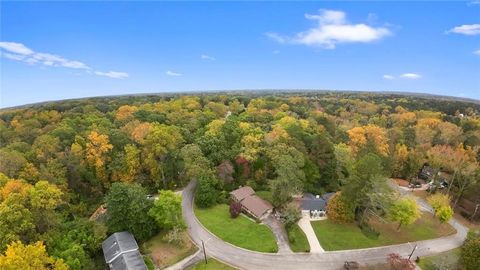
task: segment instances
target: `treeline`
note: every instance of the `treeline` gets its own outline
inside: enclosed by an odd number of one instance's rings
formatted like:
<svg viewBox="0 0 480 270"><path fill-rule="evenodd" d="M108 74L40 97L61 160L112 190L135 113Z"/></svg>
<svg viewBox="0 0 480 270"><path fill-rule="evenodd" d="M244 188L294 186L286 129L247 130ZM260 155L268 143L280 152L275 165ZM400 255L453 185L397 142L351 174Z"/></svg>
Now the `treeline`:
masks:
<svg viewBox="0 0 480 270"><path fill-rule="evenodd" d="M2 110L0 116L0 253L4 252L8 245L17 241L27 244L43 241L51 260L62 259L70 269L89 269L100 252L100 242L115 228L88 221L95 208L104 202L104 197L114 183L120 182L140 185L152 194L162 189L179 189L192 179L198 179L197 202L205 207L226 199L229 191L245 183L259 190L270 190L275 207L282 208L291 200L291 195L304 191L316 194L338 190L368 174L414 179L423 165L427 163L435 170L451 173L453 179L450 191L455 203L464 195L480 190L477 182L480 139L479 106L475 104L392 95L324 93L291 94L282 92L277 95L243 94L216 94L157 96L133 96L60 101L30 107ZM360 202L370 199L352 189L350 193ZM377 206L363 204L362 210Z"/></svg>

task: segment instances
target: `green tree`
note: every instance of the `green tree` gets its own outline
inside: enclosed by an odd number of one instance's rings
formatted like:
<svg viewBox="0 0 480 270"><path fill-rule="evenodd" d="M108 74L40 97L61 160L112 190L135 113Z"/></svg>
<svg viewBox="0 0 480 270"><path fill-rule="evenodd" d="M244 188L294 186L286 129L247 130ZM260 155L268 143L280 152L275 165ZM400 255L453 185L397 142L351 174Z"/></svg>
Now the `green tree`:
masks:
<svg viewBox="0 0 480 270"><path fill-rule="evenodd" d="M152 236L155 232L157 227L154 220L147 214L153 205L153 202L147 198L147 194L144 188L137 184L114 183L106 196L107 214L107 221L106 223L110 232L127 231L131 232L136 238L142 241Z"/></svg>
<svg viewBox="0 0 480 270"><path fill-rule="evenodd" d="M143 151L144 153L144 162L150 174L150 178L158 185L158 181L162 182L164 188L167 188L167 181L166 170L167 165L172 163L172 152L178 148L183 142L183 138L178 127L174 126L169 126L162 124L154 124L145 138Z"/></svg>
<svg viewBox="0 0 480 270"><path fill-rule="evenodd" d="M301 213L299 208L297 204L293 203L288 203L285 208L281 214L281 219L283 223L287 229L294 225L299 221L301 217Z"/></svg>
<svg viewBox="0 0 480 270"><path fill-rule="evenodd" d="M213 175L213 172L211 168L211 164L209 160L204 156L199 146L195 144L186 144L180 151L180 156L184 162L184 169L186 177L190 180L203 175Z"/></svg>
<svg viewBox="0 0 480 270"><path fill-rule="evenodd" d="M181 196L180 196L169 190L160 190L158 199L155 200L154 205L149 211L148 213L157 223L161 229L169 230L175 227L183 227L184 223L182 217L181 203L182 201Z"/></svg>
<svg viewBox="0 0 480 270"><path fill-rule="evenodd" d="M466 240L461 248L461 254L460 258L461 264L466 270L477 270L480 263L480 231L470 231L467 236Z"/></svg>
<svg viewBox="0 0 480 270"><path fill-rule="evenodd" d="M421 215L419 208L415 199L406 197L396 201L389 209L389 218L393 221L395 221L399 223L397 230L399 230L402 225L409 225L416 221Z"/></svg>
<svg viewBox="0 0 480 270"><path fill-rule="evenodd" d="M4 149L0 149L0 172L4 173L7 177L13 178L17 177L20 171L27 163L27 161L24 156L20 152L3 148Z"/></svg>
<svg viewBox="0 0 480 270"><path fill-rule="evenodd" d="M291 196L301 190L302 184L305 180L305 175L303 170L304 164L304 159L303 154L294 148L282 143L278 143L273 146L267 153L275 170L277 177L270 181L270 190L272 191L273 203L275 207L283 207L291 200Z"/></svg>
<svg viewBox="0 0 480 270"><path fill-rule="evenodd" d="M32 213L22 203L21 194L11 194L7 199L0 204L0 251L4 250L11 241L20 240L26 241L32 238L35 234L35 225Z"/></svg>
<svg viewBox="0 0 480 270"><path fill-rule="evenodd" d="M203 208L207 208L213 206L217 201L220 195L219 188L218 190L219 185L219 181L213 177L205 176L200 176L198 180L198 186L196 192L195 198L195 202L199 207Z"/></svg>
<svg viewBox="0 0 480 270"><path fill-rule="evenodd" d="M366 214L373 212L382 211L386 213L392 201L392 191L388 184L383 170L381 158L374 154L367 154L356 162L345 186L343 186L342 193L348 200L351 207L355 210L356 216L362 223L366 217Z"/></svg>

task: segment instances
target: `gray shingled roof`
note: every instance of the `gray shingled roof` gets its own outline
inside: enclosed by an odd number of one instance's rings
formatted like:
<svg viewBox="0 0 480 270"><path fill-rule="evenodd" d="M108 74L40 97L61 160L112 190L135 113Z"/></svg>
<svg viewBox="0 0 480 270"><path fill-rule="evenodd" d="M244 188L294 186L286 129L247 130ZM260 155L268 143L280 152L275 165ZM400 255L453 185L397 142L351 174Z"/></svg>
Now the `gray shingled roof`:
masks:
<svg viewBox="0 0 480 270"><path fill-rule="evenodd" d="M311 211L316 210L321 210L325 211L326 207L326 202L324 199L320 198L321 199L302 199L301 202L301 206L302 210L307 210Z"/></svg>
<svg viewBox="0 0 480 270"><path fill-rule="evenodd" d="M147 270L147 268L145 264L142 256L137 249L134 251L127 252L123 254L122 254L112 261L111 265L112 270Z"/></svg>
<svg viewBox="0 0 480 270"><path fill-rule="evenodd" d="M102 243L102 247L106 263L111 263L120 253L136 250L138 250L138 246L136 241L132 234L126 231L122 232L117 232L113 234L109 237Z"/></svg>

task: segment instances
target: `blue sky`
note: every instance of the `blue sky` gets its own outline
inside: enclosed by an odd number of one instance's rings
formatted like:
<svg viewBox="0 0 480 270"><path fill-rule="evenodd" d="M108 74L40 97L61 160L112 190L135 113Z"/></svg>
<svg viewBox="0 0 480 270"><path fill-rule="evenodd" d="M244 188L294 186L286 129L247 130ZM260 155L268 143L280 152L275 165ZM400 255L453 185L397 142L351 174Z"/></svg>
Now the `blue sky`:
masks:
<svg viewBox="0 0 480 270"><path fill-rule="evenodd" d="M70 3L53 1L40 3L28 2L1 2L1 64L0 83L1 91L0 108L41 101L104 95L190 90L241 89L340 89L349 90L422 92L480 99L480 1L460 2L213 2L84 2Z"/></svg>

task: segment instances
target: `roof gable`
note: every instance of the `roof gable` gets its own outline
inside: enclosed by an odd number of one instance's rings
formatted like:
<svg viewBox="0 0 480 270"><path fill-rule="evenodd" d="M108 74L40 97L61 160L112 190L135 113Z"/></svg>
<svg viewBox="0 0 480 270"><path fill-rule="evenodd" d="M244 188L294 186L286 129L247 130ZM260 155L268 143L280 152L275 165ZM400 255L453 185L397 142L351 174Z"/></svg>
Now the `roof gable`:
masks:
<svg viewBox="0 0 480 270"><path fill-rule="evenodd" d="M241 201L246 198L255 194L255 192L252 188L248 186L244 186L229 193L238 201Z"/></svg>
<svg viewBox="0 0 480 270"><path fill-rule="evenodd" d="M125 231L123 232L118 232L113 234L105 240L102 244L102 248L104 255L105 261L110 264L116 257L125 252L133 251L134 250L138 250L138 245L135 239L131 233Z"/></svg>
<svg viewBox="0 0 480 270"><path fill-rule="evenodd" d="M241 201L242 206L258 218L259 218L269 210L273 208L273 206L269 203L263 200L257 196L253 195L246 198Z"/></svg>

